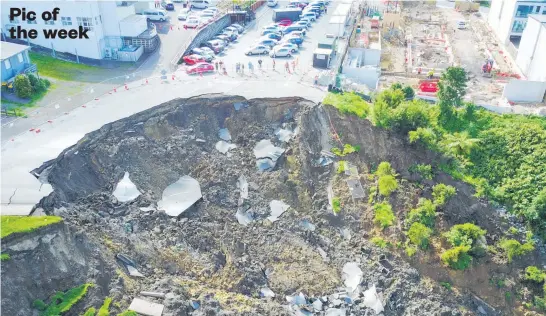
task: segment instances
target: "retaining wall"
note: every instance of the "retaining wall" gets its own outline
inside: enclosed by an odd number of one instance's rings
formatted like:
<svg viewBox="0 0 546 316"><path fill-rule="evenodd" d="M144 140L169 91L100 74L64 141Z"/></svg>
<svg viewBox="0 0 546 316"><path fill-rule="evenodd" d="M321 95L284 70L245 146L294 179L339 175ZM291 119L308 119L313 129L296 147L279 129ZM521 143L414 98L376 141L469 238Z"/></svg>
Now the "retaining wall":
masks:
<svg viewBox="0 0 546 316"><path fill-rule="evenodd" d="M194 48L196 48L213 37L218 33L231 24L231 19L230 14L227 14L215 21L207 25L198 32L192 41L188 46L184 52L183 56L187 54Z"/></svg>

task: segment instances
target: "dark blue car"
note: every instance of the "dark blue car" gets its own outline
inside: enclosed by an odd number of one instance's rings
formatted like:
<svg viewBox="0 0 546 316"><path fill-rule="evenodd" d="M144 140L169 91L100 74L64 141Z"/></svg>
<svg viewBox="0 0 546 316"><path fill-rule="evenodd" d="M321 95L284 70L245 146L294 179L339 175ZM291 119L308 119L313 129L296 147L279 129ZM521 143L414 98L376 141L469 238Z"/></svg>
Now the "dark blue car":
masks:
<svg viewBox="0 0 546 316"><path fill-rule="evenodd" d="M279 40L282 38L282 35L278 33L269 33L262 36L265 38L273 39L278 41Z"/></svg>
<svg viewBox="0 0 546 316"><path fill-rule="evenodd" d="M300 37L296 37L297 36L293 37L287 37L282 41L289 43L298 45L298 47L303 43L303 39Z"/></svg>

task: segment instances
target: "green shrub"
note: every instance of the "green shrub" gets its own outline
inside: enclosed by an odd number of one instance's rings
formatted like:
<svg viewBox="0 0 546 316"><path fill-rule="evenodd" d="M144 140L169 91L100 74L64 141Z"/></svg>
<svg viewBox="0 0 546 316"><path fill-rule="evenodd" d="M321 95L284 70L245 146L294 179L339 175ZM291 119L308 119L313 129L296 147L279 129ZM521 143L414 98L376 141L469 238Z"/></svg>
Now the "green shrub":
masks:
<svg viewBox="0 0 546 316"><path fill-rule="evenodd" d="M415 93L414 89L410 86L405 86L402 90L404 94L406 99L413 99L415 95Z"/></svg>
<svg viewBox="0 0 546 316"><path fill-rule="evenodd" d="M347 167L346 166L347 162L345 161L339 161L337 171L338 174L344 173Z"/></svg>
<svg viewBox="0 0 546 316"><path fill-rule="evenodd" d="M368 199L368 204L372 204L377 194L377 190L375 186L371 186L373 187L370 187L370 191Z"/></svg>
<svg viewBox="0 0 546 316"><path fill-rule="evenodd" d="M339 213L341 209L341 203L339 198L335 197L332 200L332 207L335 214Z"/></svg>
<svg viewBox="0 0 546 316"><path fill-rule="evenodd" d="M542 283L545 279L545 273L535 266L528 266L525 270L525 280L532 281L538 283Z"/></svg>
<svg viewBox="0 0 546 316"><path fill-rule="evenodd" d="M475 247L475 241L477 240L486 234L486 230L481 229L480 227L471 223L461 224L455 225L451 228L449 232L444 233L444 236L447 240L453 247L460 246L466 246Z"/></svg>
<svg viewBox="0 0 546 316"><path fill-rule="evenodd" d="M419 164L415 164L417 165L412 165L409 169L410 172L419 174L423 179L431 180L433 177L432 167L431 165Z"/></svg>
<svg viewBox="0 0 546 316"><path fill-rule="evenodd" d="M499 243L499 248L501 248L504 252L507 257L510 263L514 257L521 256L530 252L534 250L534 245L528 242L523 244L516 240L512 239L502 239Z"/></svg>
<svg viewBox="0 0 546 316"><path fill-rule="evenodd" d="M515 227L511 226L508 230L508 233L513 235L518 233L518 231Z"/></svg>
<svg viewBox="0 0 546 316"><path fill-rule="evenodd" d="M375 211L374 223L380 225L383 229L393 225L395 218L396 218L389 203L385 201L374 205L374 213Z"/></svg>
<svg viewBox="0 0 546 316"><path fill-rule="evenodd" d="M0 261L6 261L10 259L10 255L6 253L2 253L0 256Z"/></svg>
<svg viewBox="0 0 546 316"><path fill-rule="evenodd" d="M402 90L402 85L400 83L396 82L397 83L393 83L390 88L392 90Z"/></svg>
<svg viewBox="0 0 546 316"><path fill-rule="evenodd" d="M426 225L428 227L433 227L435 222L436 214L436 207L430 199L420 198L416 209L412 209L408 214L407 219L409 224L416 222Z"/></svg>
<svg viewBox="0 0 546 316"><path fill-rule="evenodd" d="M385 176L396 176L396 171L394 170L389 162L381 162L378 166L378 167L375 173L378 177Z"/></svg>
<svg viewBox="0 0 546 316"><path fill-rule="evenodd" d="M372 243L381 248L387 248L389 245L389 243L382 238L380 237L373 237L371 240Z"/></svg>
<svg viewBox="0 0 546 316"><path fill-rule="evenodd" d="M438 136L435 131L431 128L426 128L420 127L415 130L408 133L410 143L421 142L428 148L432 149L436 149L438 141Z"/></svg>
<svg viewBox="0 0 546 316"><path fill-rule="evenodd" d="M432 230L419 222L414 222L410 227L407 234L410 241L415 245L422 249L426 249L429 244L429 239L432 234Z"/></svg>
<svg viewBox="0 0 546 316"><path fill-rule="evenodd" d="M468 253L470 246L459 246L446 250L441 256L441 261L446 265L454 269L459 270L463 270L467 268L470 264L472 260L472 258Z"/></svg>
<svg viewBox="0 0 546 316"><path fill-rule="evenodd" d="M398 183L395 177L393 176L388 175L386 176L381 176L378 181L379 191L380 194L384 196L388 196L398 188Z"/></svg>
<svg viewBox="0 0 546 316"><path fill-rule="evenodd" d="M541 311L546 311L546 297L535 296L534 299L534 304L537 309Z"/></svg>
<svg viewBox="0 0 546 316"><path fill-rule="evenodd" d="M96 313L96 309L93 307L91 307L87 309L83 316L95 316Z"/></svg>
<svg viewBox="0 0 546 316"><path fill-rule="evenodd" d="M360 146L353 146L350 144L345 144L342 150L336 147L332 147L331 151L334 155L342 157L347 155L348 154L352 153L357 152L360 150Z"/></svg>
<svg viewBox="0 0 546 316"><path fill-rule="evenodd" d="M125 311L121 313L116 316L138 316L138 314L136 312L132 311Z"/></svg>
<svg viewBox="0 0 546 316"><path fill-rule="evenodd" d="M447 282L440 282L440 285L447 289L447 290L452 291L452 287L451 283Z"/></svg>
<svg viewBox="0 0 546 316"><path fill-rule="evenodd" d="M17 96L21 98L26 99L30 98L32 96L33 90L30 81L28 77L24 75L17 75L15 78L14 82L14 86L15 90Z"/></svg>
<svg viewBox="0 0 546 316"><path fill-rule="evenodd" d="M107 297L98 312L97 316L108 316L110 315L109 311L109 307L112 301L112 298L108 297Z"/></svg>
<svg viewBox="0 0 546 316"><path fill-rule="evenodd" d="M444 205L447 201L450 198L456 194L456 189L452 186L441 183L433 186L433 191L432 195L433 197L433 201L435 205L440 206Z"/></svg>
<svg viewBox="0 0 546 316"><path fill-rule="evenodd" d="M45 307L42 314L44 316L53 316L62 315L70 310L73 305L83 298L87 292L89 287L93 286L93 284L87 283L75 288L71 289L66 292L58 292L51 298L49 306L42 301L43 305L37 305L40 307Z"/></svg>
<svg viewBox="0 0 546 316"><path fill-rule="evenodd" d="M347 93L339 94L329 93L325 98L323 102L325 104L329 104L333 106L338 109L341 113L348 114L352 114L357 116L363 119L367 117L370 111L370 105L358 95L353 93Z"/></svg>
<svg viewBox="0 0 546 316"><path fill-rule="evenodd" d="M40 311L44 311L47 307L47 306L43 300L37 299L33 301L32 306L34 308Z"/></svg>
<svg viewBox="0 0 546 316"><path fill-rule="evenodd" d="M413 246L409 245L408 244L405 248L405 251L408 257L411 257L416 254L417 250L417 248Z"/></svg>
<svg viewBox="0 0 546 316"><path fill-rule="evenodd" d="M391 116L389 122L390 128L399 133L404 134L419 128L424 128L430 125L430 106L425 102L421 100L415 100L409 101L403 103L395 109L391 111Z"/></svg>

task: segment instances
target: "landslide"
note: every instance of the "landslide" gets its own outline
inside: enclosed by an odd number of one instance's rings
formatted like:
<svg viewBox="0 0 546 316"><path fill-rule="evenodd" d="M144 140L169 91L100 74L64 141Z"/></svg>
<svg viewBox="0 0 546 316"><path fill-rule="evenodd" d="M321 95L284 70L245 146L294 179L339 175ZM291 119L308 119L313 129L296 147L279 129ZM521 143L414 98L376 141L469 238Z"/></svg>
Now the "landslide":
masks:
<svg viewBox="0 0 546 316"><path fill-rule="evenodd" d="M419 163L437 163L443 159L422 148L409 145L402 137L374 127L367 121L341 115L333 107L314 104L301 98L257 99L248 100L238 96L205 95L186 99L177 99L107 125L89 134L53 160L34 170L33 174L45 176L55 190L38 205L48 213L59 215L72 225L84 227L91 239L107 247L110 257L120 252L129 255L146 277L142 279L127 278L111 286L118 300L127 305L141 291L159 290L176 293L177 299L157 299L172 315L231 312L252 315L287 315L285 295L295 295L301 292L314 299L325 297L330 307L342 307L358 316L374 313L359 298L351 303L335 301L335 295L344 287L342 269L347 262L357 262L363 273L362 290L375 285L382 297L385 315L474 315L484 310L490 315L513 314L513 305L498 300L499 294L483 283L493 275L514 276L520 267L502 265L483 259L479 268L466 272L453 272L442 266L434 253L408 258L400 249L380 249L369 242L370 238L380 234L394 243L406 241L401 223L406 211L415 206L419 197L430 196L430 187L436 183L452 184L458 192L444 207L438 226L445 227L471 220L489 231L489 241L495 241L507 225L491 207L473 197L472 189L440 172L431 180L417 185L415 175L408 173L410 166ZM400 174L401 186L390 199L398 219L397 224L382 233L374 227L372 210L368 202L371 170L382 161L389 161ZM186 174L200 182L203 198L178 217L170 217L156 207L164 189ZM319 162L332 147L348 143L360 146L360 151L342 158L357 166L366 197L354 200L334 164L323 165ZM260 140L270 140L285 151L272 171L258 171L253 149ZM130 202L120 202L111 194L126 171L142 195ZM235 215L239 205L238 178L245 175L249 185L249 199L243 204L254 220L246 226L239 223ZM221 128L229 129L235 147L226 156L214 148ZM281 200L291 207L274 222L268 220L271 200ZM344 203L339 215L332 212L328 197L329 186ZM280 128L292 131L296 134L288 143L280 142L274 133ZM259 293L266 286L277 295L271 299L259 298ZM455 292L441 286L440 281L450 282L459 289ZM188 307L189 300L198 300L202 306L196 310Z"/></svg>

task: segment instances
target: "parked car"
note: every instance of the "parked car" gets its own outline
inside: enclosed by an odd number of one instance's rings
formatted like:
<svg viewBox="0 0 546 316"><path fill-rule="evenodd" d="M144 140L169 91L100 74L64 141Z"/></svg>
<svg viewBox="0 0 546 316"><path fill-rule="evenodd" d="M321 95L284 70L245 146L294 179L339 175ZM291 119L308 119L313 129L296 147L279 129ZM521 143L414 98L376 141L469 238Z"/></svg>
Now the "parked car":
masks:
<svg viewBox="0 0 546 316"><path fill-rule="evenodd" d="M298 8L298 6L296 5L290 4L285 7L286 8Z"/></svg>
<svg viewBox="0 0 546 316"><path fill-rule="evenodd" d="M206 61L204 57L199 55L193 54L191 55L187 55L183 57L183 61L188 65L193 65L200 62L204 62Z"/></svg>
<svg viewBox="0 0 546 316"><path fill-rule="evenodd" d="M233 27L237 29L239 33L243 33L244 31L244 27L239 24L235 23L230 26Z"/></svg>
<svg viewBox="0 0 546 316"><path fill-rule="evenodd" d="M203 47L201 48L195 48L191 50L192 54L196 54L205 57L205 59L210 57L212 61L213 58L214 60L215 54L214 56L214 51L207 47Z"/></svg>
<svg viewBox="0 0 546 316"><path fill-rule="evenodd" d="M235 33L224 30L219 34L224 35L225 35L229 37L230 42L236 41L238 38L238 33L235 32Z"/></svg>
<svg viewBox="0 0 546 316"><path fill-rule="evenodd" d="M217 34L217 35L213 37L213 39L220 40L224 42L225 46L228 46L231 41L231 37L225 34Z"/></svg>
<svg viewBox="0 0 546 316"><path fill-rule="evenodd" d="M266 54L270 51L270 47L265 45L252 45L245 53L245 54L250 56L253 55Z"/></svg>
<svg viewBox="0 0 546 316"><path fill-rule="evenodd" d="M288 19L283 19L278 22L277 21L277 25L282 26L288 26L292 24L292 21Z"/></svg>
<svg viewBox="0 0 546 316"><path fill-rule="evenodd" d="M287 43L289 43L297 45L298 47L303 43L303 39L299 37L289 37L289 36L282 39L282 42Z"/></svg>
<svg viewBox="0 0 546 316"><path fill-rule="evenodd" d="M267 6L271 7L275 7L278 3L278 1L276 0L267 0Z"/></svg>
<svg viewBox="0 0 546 316"><path fill-rule="evenodd" d="M311 23L316 20L316 18L312 18L315 20L313 20L309 17L300 17L300 20L297 22L306 22L308 23L308 27L309 27L313 24Z"/></svg>
<svg viewBox="0 0 546 316"><path fill-rule="evenodd" d="M221 40L211 40L201 45L204 47L207 47L212 50L213 50L215 54L218 54L224 50L226 45L225 46L225 42Z"/></svg>
<svg viewBox="0 0 546 316"><path fill-rule="evenodd" d="M303 39L304 39L305 35L306 37L306 32L304 31L293 31L289 33L289 36L298 36Z"/></svg>
<svg viewBox="0 0 546 316"><path fill-rule="evenodd" d="M300 20L307 18L311 20L312 22L316 21L317 17L317 15L312 11L304 11L302 15L300 15Z"/></svg>
<svg viewBox="0 0 546 316"><path fill-rule="evenodd" d="M281 27L283 26L280 26L276 23L272 23L274 24L271 24L267 26L263 27L263 29L264 31L269 30L277 31L283 28Z"/></svg>
<svg viewBox="0 0 546 316"><path fill-rule="evenodd" d="M285 35L295 31L301 31L303 34L304 35L306 34L305 29L304 27L298 26L288 26L283 29L282 33L285 34Z"/></svg>
<svg viewBox="0 0 546 316"><path fill-rule="evenodd" d="M280 57L291 57L291 51L287 48L281 47L277 47L279 48L274 48L269 54L269 56L273 58Z"/></svg>
<svg viewBox="0 0 546 316"><path fill-rule="evenodd" d="M299 49L298 45L287 42L282 42L278 44L273 48L285 48L289 49L291 53L295 53L299 51Z"/></svg>
<svg viewBox="0 0 546 316"><path fill-rule="evenodd" d="M313 7L305 7L307 8L302 11L302 13L305 17L305 14L310 13L314 13L317 19L319 18L321 14L321 10L319 8Z"/></svg>
<svg viewBox="0 0 546 316"><path fill-rule="evenodd" d="M267 30L262 31L262 36L265 36L269 34L273 34L281 32L281 29L275 30L271 29L267 29Z"/></svg>
<svg viewBox="0 0 546 316"><path fill-rule="evenodd" d="M283 36L279 33L269 33L265 35L261 38L266 38L273 39L279 41L282 37Z"/></svg>
<svg viewBox="0 0 546 316"><path fill-rule="evenodd" d="M171 11L175 9L173 2L170 0L163 0L161 4L162 7L166 10Z"/></svg>
<svg viewBox="0 0 546 316"><path fill-rule="evenodd" d="M298 26L302 26L306 28L310 27L311 26L311 22L308 20L300 20L291 25Z"/></svg>
<svg viewBox="0 0 546 316"><path fill-rule="evenodd" d="M146 17L148 21L156 21L163 22L168 20L170 18L165 10L157 9L147 9L149 10L145 10L139 15L142 15Z"/></svg>
<svg viewBox="0 0 546 316"><path fill-rule="evenodd" d="M266 46L271 47L275 46L278 42L277 40L266 38L262 38L255 44L258 45L262 45Z"/></svg>
<svg viewBox="0 0 546 316"><path fill-rule="evenodd" d="M180 20L184 21L188 18L190 11L190 9L188 8L184 8L180 10L178 16L177 15L178 20Z"/></svg>
<svg viewBox="0 0 546 316"><path fill-rule="evenodd" d="M206 9L207 8L210 6L210 2L207 0L190 0L190 8Z"/></svg>
<svg viewBox="0 0 546 316"><path fill-rule="evenodd" d="M216 15L218 15L219 11L220 10L216 7L209 7L205 10L203 11L212 12Z"/></svg>
<svg viewBox="0 0 546 316"><path fill-rule="evenodd" d="M201 62L187 68L186 72L189 74L199 74L207 72L213 72L215 68L214 67L211 63L203 62Z"/></svg>
<svg viewBox="0 0 546 316"><path fill-rule="evenodd" d="M211 11L203 11L202 13L201 11L200 18L204 21L208 22L213 21L216 15Z"/></svg>
<svg viewBox="0 0 546 316"><path fill-rule="evenodd" d="M184 26L188 28L197 28L200 24L201 26L201 22L200 18L193 16L189 16L184 23Z"/></svg>
<svg viewBox="0 0 546 316"><path fill-rule="evenodd" d="M233 34L238 35L239 33L237 29L233 27L227 26L229 27L224 28L223 32L227 34Z"/></svg>

